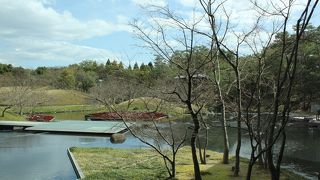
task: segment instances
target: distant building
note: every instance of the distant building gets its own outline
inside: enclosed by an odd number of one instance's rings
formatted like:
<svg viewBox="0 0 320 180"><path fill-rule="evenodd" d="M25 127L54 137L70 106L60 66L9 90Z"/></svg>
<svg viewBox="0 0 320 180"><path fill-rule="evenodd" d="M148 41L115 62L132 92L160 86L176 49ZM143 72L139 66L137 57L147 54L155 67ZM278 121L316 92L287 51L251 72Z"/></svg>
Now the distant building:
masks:
<svg viewBox="0 0 320 180"><path fill-rule="evenodd" d="M319 101L317 102L313 102L309 105L311 106L310 111L313 113L317 113L320 109L320 102Z"/></svg>
<svg viewBox="0 0 320 180"><path fill-rule="evenodd" d="M193 85L197 86L201 84L207 80L208 80L208 76L207 76L203 74L196 74L192 76L192 81ZM175 79L180 80L187 80L186 76L183 75L179 75L175 77Z"/></svg>
<svg viewBox="0 0 320 180"><path fill-rule="evenodd" d="M205 80L208 79L208 76L203 74L196 74L192 76L192 78L201 80ZM186 76L182 75L179 75L174 78L176 79L186 79Z"/></svg>

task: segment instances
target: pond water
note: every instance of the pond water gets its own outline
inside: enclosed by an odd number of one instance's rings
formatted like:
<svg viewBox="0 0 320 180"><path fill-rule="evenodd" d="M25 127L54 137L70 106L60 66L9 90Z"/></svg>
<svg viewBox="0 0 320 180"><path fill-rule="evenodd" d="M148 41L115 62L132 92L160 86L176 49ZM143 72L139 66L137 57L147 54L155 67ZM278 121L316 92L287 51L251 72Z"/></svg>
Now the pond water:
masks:
<svg viewBox="0 0 320 180"><path fill-rule="evenodd" d="M137 140L132 138L123 144L112 144L107 137L76 136L47 134L35 134L15 132L0 132L0 179L21 180L21 179L28 180L50 180L54 179L59 180L64 180L77 179L67 154L67 148L75 146L80 147L105 147L124 148L129 146L133 148L141 148L143 145L138 142Z"/></svg>
<svg viewBox="0 0 320 180"><path fill-rule="evenodd" d="M127 140L122 144L112 144L108 137L79 136L48 134L44 133L38 134L19 132L0 132L0 175L1 179L8 179L12 180L17 179L33 180L38 179L55 179L59 180L66 179L77 179L67 154L67 148L72 147L102 147L125 148L142 148L147 147L128 133L126 134ZM311 130L303 128L297 129L288 129L288 138L286 150L286 155L284 161L284 165L295 170L296 172L303 173L312 179L316 179L314 172L320 171L320 130ZM221 136L221 128L210 128L209 149L223 152L223 140ZM229 129L231 154L234 154L236 143L236 129ZM242 156L249 156L249 143L248 138L244 135L243 142L243 147L241 151ZM175 123L175 134L184 134L184 127L190 125L187 123Z"/></svg>
<svg viewBox="0 0 320 180"><path fill-rule="evenodd" d="M318 172L320 172L320 130L304 128L287 128L287 138L285 150L282 166L293 170L297 173L305 176L311 179L317 179L316 174ZM217 133L211 133L209 141L209 149L218 151L223 152L223 147L221 135L221 130L215 129ZM250 141L247 135L243 135L242 141L241 156L249 158L251 150L250 145ZM235 155L236 143L236 129L229 129L230 151L231 155Z"/></svg>

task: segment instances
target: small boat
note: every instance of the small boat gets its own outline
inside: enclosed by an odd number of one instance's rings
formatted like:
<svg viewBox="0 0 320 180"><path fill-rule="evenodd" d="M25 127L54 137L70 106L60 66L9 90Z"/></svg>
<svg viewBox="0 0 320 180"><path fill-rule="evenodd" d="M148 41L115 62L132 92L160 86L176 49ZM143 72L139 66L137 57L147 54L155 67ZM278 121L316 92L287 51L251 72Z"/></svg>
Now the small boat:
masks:
<svg viewBox="0 0 320 180"><path fill-rule="evenodd" d="M28 116L27 119L27 120L31 121L44 122L49 122L54 120L55 118L55 117L51 115L39 114L32 114Z"/></svg>
<svg viewBox="0 0 320 180"><path fill-rule="evenodd" d="M97 121L118 120L126 119L135 120L158 120L163 118L168 117L166 114L158 112L121 112L117 113L113 112L102 112L100 113L96 113L84 115L86 120Z"/></svg>

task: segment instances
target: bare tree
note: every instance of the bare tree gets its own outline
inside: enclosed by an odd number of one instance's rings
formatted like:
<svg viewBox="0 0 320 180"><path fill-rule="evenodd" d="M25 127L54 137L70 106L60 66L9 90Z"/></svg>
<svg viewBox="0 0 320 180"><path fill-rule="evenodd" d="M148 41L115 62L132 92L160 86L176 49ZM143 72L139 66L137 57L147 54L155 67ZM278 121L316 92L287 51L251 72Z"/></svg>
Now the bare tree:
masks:
<svg viewBox="0 0 320 180"><path fill-rule="evenodd" d="M168 127L161 128L156 121L156 117L150 117L150 121L146 122L141 122L141 120L126 116L125 113L122 113L123 109L119 110L113 103L108 101L114 101L111 99L102 97L96 94L94 99L99 102L106 106L110 111L117 114L131 134L140 141L148 146L158 153L162 158L170 179L175 178L176 174L176 156L180 148L183 147L185 141L187 137L187 127L184 134L179 134L175 133L173 125L169 118L167 122ZM158 112L161 108L165 100L155 101L158 97L149 97L147 98L141 98L147 112ZM128 112L132 104L133 100L128 101L126 112ZM129 97L132 99L135 97ZM104 99L100 99L101 97ZM157 102L157 104L154 103Z"/></svg>
<svg viewBox="0 0 320 180"><path fill-rule="evenodd" d="M251 153L247 171L247 175L246 178L249 179L251 178L252 169L256 161L258 160L260 165L264 162L263 159L264 152L263 151L263 141L265 137L268 126L264 123L262 124L262 117L261 113L262 99L263 96L261 91L263 87L264 83L263 77L266 76L266 72L268 68L265 63L267 56L267 52L272 41L275 35L279 31L279 27L274 27L272 31L265 42L261 40L262 33L258 30L253 37L251 42L247 41L248 46L249 46L253 53L253 55L250 59L256 68L254 72L246 72L252 76L251 80L248 80L249 84L245 87L246 91L244 93L246 98L245 113L245 124L246 124L249 136L251 149ZM251 112L256 112L258 115L251 115ZM264 118L264 122L268 122L268 118ZM267 32L262 35L268 34Z"/></svg>
<svg viewBox="0 0 320 180"><path fill-rule="evenodd" d="M100 80L100 81L95 88L93 88L88 97L88 99L90 99L101 104L111 112L113 110L109 108L109 107L121 102L127 101L127 110L134 101L134 97L141 95L146 93L145 89L143 85L138 83L135 79L128 79L130 78L125 79L121 78L109 77L110 78L104 80Z"/></svg>
<svg viewBox="0 0 320 180"><path fill-rule="evenodd" d="M259 52L255 40L252 44L248 43L248 39L244 40L254 53L254 57L257 61L257 65L256 78L253 83L251 90L242 93L246 94L247 99L246 114L246 122L249 134L251 147L252 150L247 173L247 179L251 179L251 172L253 166L257 160L262 161L262 155L266 153L267 162L271 175L272 179L280 179L280 167L284 151L286 139L286 133L285 128L289 118L289 113L291 110L291 96L297 67L299 44L300 41L313 13L318 1L312 3L309 0L296 23L296 33L290 37L288 35L287 28L289 21L291 10L293 6L293 1L288 1L288 3L281 1L280 5L270 1L270 3L274 9L272 12L264 8L255 1L253 1L254 5L262 15L277 16L283 17L283 23L278 26L282 28L281 39L281 50L279 54L280 58L277 73L275 77L274 97L272 105L265 105L265 107L273 108L272 112L272 116L269 122L263 125L261 123L261 87L265 69L264 62L267 56L266 53L270 45L272 38L279 29L274 29L267 41L266 45L262 45L262 51ZM250 108L253 104L256 100L257 110L257 120L256 118L249 115ZM281 142L280 148L275 161L274 146L277 141ZM262 135L266 137L265 146L262 145L263 139ZM256 128L252 120L256 119L257 121ZM253 39L257 40L260 37L254 36ZM282 105L283 109L278 108Z"/></svg>
<svg viewBox="0 0 320 180"><path fill-rule="evenodd" d="M237 93L236 97L237 107L237 144L235 157L236 157L234 172L235 177L239 175L240 167L240 160L241 138L242 107L242 103L241 72L241 61L240 63L241 56L240 47L244 46L245 42L257 27L258 23L254 23L250 29L245 32L240 33L236 33L236 30L232 27L229 26L230 21L229 20L230 16L224 7L225 1L219 2L208 0L200 0L200 3L207 16L209 25L211 30L211 33L199 32L199 33L211 39L211 41L217 49L220 55L230 66L233 70L236 80L236 89ZM217 22L217 13L218 11L222 12L226 18L226 22L223 28L221 22ZM237 40L234 45L227 44L225 38L229 34L233 35ZM260 20L257 18L257 22ZM222 33L219 31L223 31Z"/></svg>
<svg viewBox="0 0 320 180"><path fill-rule="evenodd" d="M13 105L9 104L0 104L1 107L2 105L3 109L1 115L1 117L4 117L5 116L5 112L11 108L12 108Z"/></svg>
<svg viewBox="0 0 320 180"><path fill-rule="evenodd" d="M185 131L184 135L179 135L174 133L174 129L171 120L168 120L168 127L170 128L161 129L156 122L155 118L151 118L151 124L148 124L146 129L146 125L142 125L142 128L135 126L130 125L130 120L125 118L121 114L114 110L119 115L127 128L133 136L143 143L147 145L157 152L162 158L170 178L175 178L176 174L176 156L179 150L183 145L186 140L187 135L187 131Z"/></svg>
<svg viewBox="0 0 320 180"><path fill-rule="evenodd" d="M213 70L214 78L213 80L216 86L216 91L218 95L220 103L221 103L221 124L223 133L224 143L223 164L228 164L229 162L229 140L227 127L226 114L226 105L224 96L222 92L221 79L221 72L218 51L216 56L213 56L212 54L213 64Z"/></svg>
<svg viewBox="0 0 320 180"><path fill-rule="evenodd" d="M186 107L193 121L193 130L191 136L190 142L194 167L194 173L195 179L201 179L200 169L197 156L196 142L200 128L200 124L199 115L205 104L204 98L206 91L203 90L205 87L201 76L202 70L210 61L209 54L204 55L204 58L196 58L194 55L197 49L197 41L195 40L197 24L201 21L202 17L191 22L185 19L177 17L169 8L155 6L151 6L150 9L152 19L152 23L145 27L146 24L142 24L137 21L131 24L135 30L139 39L145 42L146 46L151 49L173 66L176 68L179 73L176 77L176 88L165 93L169 94L176 95ZM174 40L179 46L174 46L170 43ZM170 33L174 34L173 39ZM152 30L148 32L148 28ZM201 105L196 107L196 104Z"/></svg>
<svg viewBox="0 0 320 180"><path fill-rule="evenodd" d="M29 97L31 94L32 90L30 86L26 84L20 84L22 85L12 87L11 86L12 90L8 95L10 100L18 109L18 112L21 116L23 113L23 109L28 103Z"/></svg>
<svg viewBox="0 0 320 180"><path fill-rule="evenodd" d="M31 93L29 94L28 99L26 106L28 106L30 108L30 112L29 113L31 114L35 112L35 110L37 107L45 105L49 100L47 96L47 95L44 90L40 89L33 89Z"/></svg>
<svg viewBox="0 0 320 180"><path fill-rule="evenodd" d="M286 133L285 128L289 118L289 114L291 110L291 98L292 90L295 80L295 75L297 70L299 45L300 41L318 3L318 0L314 1L308 0L305 5L304 9L302 10L301 14L296 23L295 35L293 35L292 40L289 41L287 37L287 29L289 25L289 19L291 16L291 11L294 1L289 1L287 2L281 1L281 6L277 5L271 1L272 6L275 10L273 12L261 7L257 2L254 3L261 11L273 15L279 16L283 18L283 25L281 37L281 45L282 45L278 70L275 81L276 83L275 87L272 117L268 131L266 152L268 164L272 179L276 180L280 178L280 166L282 161L286 140ZM274 158L273 145L281 136L281 145L276 160L276 164L274 164ZM283 109L278 108L283 104Z"/></svg>

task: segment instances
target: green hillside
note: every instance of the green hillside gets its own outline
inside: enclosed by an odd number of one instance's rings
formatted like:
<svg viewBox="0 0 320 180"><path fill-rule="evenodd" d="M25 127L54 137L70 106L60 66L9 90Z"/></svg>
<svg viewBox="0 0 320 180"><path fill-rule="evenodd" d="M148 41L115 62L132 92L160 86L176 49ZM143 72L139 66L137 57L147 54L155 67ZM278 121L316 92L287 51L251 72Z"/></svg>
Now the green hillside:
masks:
<svg viewBox="0 0 320 180"><path fill-rule="evenodd" d="M176 105L178 104L168 102L157 98L145 97L141 97L139 98L132 99L129 101L125 101L116 105L116 109L118 110L125 111L129 111L154 112L152 111L162 112L168 114L184 114L186 110L183 108ZM129 107L128 109L128 104L130 104Z"/></svg>

